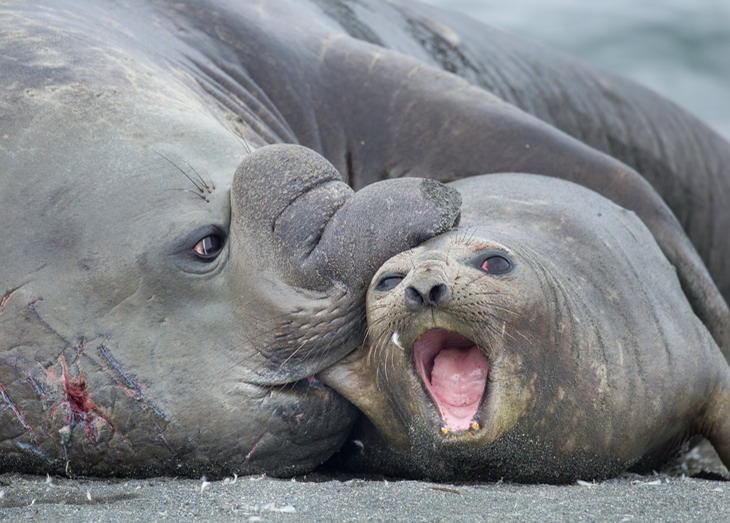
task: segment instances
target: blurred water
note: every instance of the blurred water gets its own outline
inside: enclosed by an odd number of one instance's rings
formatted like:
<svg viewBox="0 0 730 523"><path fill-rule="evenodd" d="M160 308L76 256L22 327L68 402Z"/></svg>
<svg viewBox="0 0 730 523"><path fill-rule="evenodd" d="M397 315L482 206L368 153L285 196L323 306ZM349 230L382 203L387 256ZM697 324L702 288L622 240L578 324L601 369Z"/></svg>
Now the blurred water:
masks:
<svg viewBox="0 0 730 523"><path fill-rule="evenodd" d="M511 0L423 0L443 8L460 11L491 25L565 51L639 82L659 92L695 114L730 140L730 0Z"/></svg>

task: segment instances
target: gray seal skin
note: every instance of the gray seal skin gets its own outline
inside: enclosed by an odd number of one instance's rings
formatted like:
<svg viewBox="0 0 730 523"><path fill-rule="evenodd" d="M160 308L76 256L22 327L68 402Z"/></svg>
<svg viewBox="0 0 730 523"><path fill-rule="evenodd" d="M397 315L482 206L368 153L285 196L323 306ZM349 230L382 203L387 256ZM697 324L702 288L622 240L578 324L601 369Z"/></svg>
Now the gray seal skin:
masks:
<svg viewBox="0 0 730 523"><path fill-rule="evenodd" d="M452 184L464 197L461 226L387 261L375 275L367 295L368 332L365 346L318 376L366 413L335 462L353 470L444 481L497 480L556 483L606 478L630 468L644 472L663 463L696 434L707 436L726 465L730 465L730 366L703 324L692 312L673 269L642 222L635 215L587 189L565 181L533 175L507 174L473 178Z"/></svg>
<svg viewBox="0 0 730 523"><path fill-rule="evenodd" d="M311 377L361 344L364 326L363 295L368 281L382 261L449 227L456 219L458 200L435 184L387 179L411 175L445 181L482 173L522 170L573 180L601 193L640 215L677 271L690 303L721 346L727 346L728 308L716 287L728 288L727 144L674 106L650 98L646 91L554 53L502 35L465 19L408 4L366 0L357 3L272 0L268 2L32 0L3 3L0 12L0 205L4 247L0 252L0 455L5 469L103 474L293 473L313 467L338 447L355 414L352 408ZM265 149L264 145L299 144L324 156L332 165L297 148ZM562 84L561 77L595 80ZM262 150L249 156L245 141ZM714 283L693 244L710 267Z"/></svg>
<svg viewBox="0 0 730 523"><path fill-rule="evenodd" d="M250 153L245 142L225 124L225 114L188 84L184 75L163 67L122 30L99 35L93 8L56 21L54 9L32 11L4 17L2 45L2 128L0 140L0 204L3 226L0 268L0 470L93 475L154 475L293 474L312 470L340 447L355 418L355 408L312 376L350 352L364 335L364 290L378 266L391 256L453 226L459 217L459 194L434 180L402 179L373 184L355 194L330 163L313 150L290 144L271 144ZM97 19L111 24L112 13Z"/></svg>

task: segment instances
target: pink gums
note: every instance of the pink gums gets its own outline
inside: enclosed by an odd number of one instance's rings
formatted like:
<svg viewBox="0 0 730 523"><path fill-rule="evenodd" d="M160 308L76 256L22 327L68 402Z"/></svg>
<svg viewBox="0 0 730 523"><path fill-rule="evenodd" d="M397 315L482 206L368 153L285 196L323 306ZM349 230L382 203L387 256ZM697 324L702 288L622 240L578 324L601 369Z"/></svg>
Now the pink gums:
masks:
<svg viewBox="0 0 730 523"><path fill-rule="evenodd" d="M451 431L463 431L469 429L476 415L485 392L489 367L489 363L481 348L460 334L442 330L434 330L423 334L413 345L413 356L416 369L427 391L439 412L445 428Z"/></svg>

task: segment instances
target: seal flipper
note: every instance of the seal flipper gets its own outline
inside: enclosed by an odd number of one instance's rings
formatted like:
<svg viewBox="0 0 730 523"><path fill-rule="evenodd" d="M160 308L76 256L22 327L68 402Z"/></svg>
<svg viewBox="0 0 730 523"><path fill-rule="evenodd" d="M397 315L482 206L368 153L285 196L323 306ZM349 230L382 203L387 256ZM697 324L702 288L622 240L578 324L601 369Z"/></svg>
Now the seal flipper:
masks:
<svg viewBox="0 0 730 523"><path fill-rule="evenodd" d="M358 143L354 136L368 136L366 145L352 149L352 185L358 187L387 176L399 176L404 173L446 181L452 181L477 175L505 172L535 173L572 181L595 191L638 215L652 233L668 259L676 268L683 289L695 312L707 327L730 363L730 310L698 253L671 209L645 178L633 167L577 139L458 77L424 65L413 58L380 49L362 48L359 53L341 47L330 46L322 70L327 76L329 85L337 85L340 91L357 93L360 99L369 101L366 115L359 104L334 106L329 102L322 102L333 113L323 112L318 117L346 122L345 134L350 136L349 143ZM369 77L378 80L365 82L351 72L354 66L368 71ZM715 278L723 285L724 273L715 272ZM404 108L393 118L392 107ZM701 246L703 239L695 235L692 239ZM378 125L377 131L372 128L375 121Z"/></svg>

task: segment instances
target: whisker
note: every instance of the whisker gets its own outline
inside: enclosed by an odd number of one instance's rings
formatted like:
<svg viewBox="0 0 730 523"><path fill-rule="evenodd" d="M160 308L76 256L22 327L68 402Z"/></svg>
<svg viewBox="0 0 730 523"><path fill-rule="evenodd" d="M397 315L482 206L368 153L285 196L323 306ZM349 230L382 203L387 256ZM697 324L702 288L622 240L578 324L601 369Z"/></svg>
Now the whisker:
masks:
<svg viewBox="0 0 730 523"><path fill-rule="evenodd" d="M237 127L227 128L227 129L241 144L244 148L247 154L251 154L253 150L250 144Z"/></svg>
<svg viewBox="0 0 730 523"><path fill-rule="evenodd" d="M195 187L200 195L204 194L206 188L204 183L197 181L184 170L176 163L166 156L158 151L153 152L165 160L190 181Z"/></svg>
<svg viewBox="0 0 730 523"><path fill-rule="evenodd" d="M208 194L212 194L212 192L215 188L213 181L209 176L207 182L203 177L193 166L183 159L183 163L196 175L200 183L205 190ZM197 183L195 187L198 187Z"/></svg>

